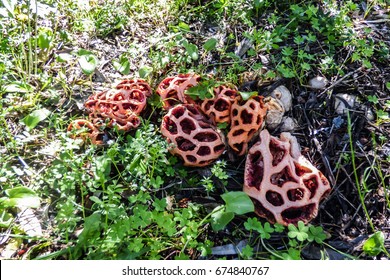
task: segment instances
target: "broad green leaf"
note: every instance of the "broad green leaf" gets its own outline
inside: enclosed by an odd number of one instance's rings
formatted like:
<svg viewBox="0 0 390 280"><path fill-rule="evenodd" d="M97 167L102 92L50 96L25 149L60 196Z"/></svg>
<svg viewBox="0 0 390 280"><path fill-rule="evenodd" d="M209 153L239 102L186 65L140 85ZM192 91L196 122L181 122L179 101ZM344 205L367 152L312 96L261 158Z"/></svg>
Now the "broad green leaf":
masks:
<svg viewBox="0 0 390 280"><path fill-rule="evenodd" d="M223 210L223 206L217 206L219 207L215 208L213 212L214 212L211 216L211 225L214 231L218 231L224 229L229 222L235 217L234 213L230 212L226 212L224 208Z"/></svg>
<svg viewBox="0 0 390 280"><path fill-rule="evenodd" d="M130 72L130 64L129 60L125 57L122 56L119 60L113 60L113 65L115 69L119 72L124 75L128 75Z"/></svg>
<svg viewBox="0 0 390 280"><path fill-rule="evenodd" d="M75 52L72 53L74 53L78 56L80 57L84 55L93 55L93 52L89 50L83 49L79 49Z"/></svg>
<svg viewBox="0 0 390 280"><path fill-rule="evenodd" d="M184 30L185 31L190 31L190 29L189 25L183 22L180 22L178 25L180 29Z"/></svg>
<svg viewBox="0 0 390 280"><path fill-rule="evenodd" d="M224 201L225 201L226 205L226 212L232 212L237 214L240 215L254 211L254 206L252 201L248 195L246 193L238 191L239 192L229 192L222 195L221 196Z"/></svg>
<svg viewBox="0 0 390 280"><path fill-rule="evenodd" d="M49 49L51 41L50 36L45 32L43 32L39 34L38 41L38 45L42 50Z"/></svg>
<svg viewBox="0 0 390 280"><path fill-rule="evenodd" d="M9 227L13 219L13 217L12 215L7 212L9 211L4 210L0 210L0 228L5 228ZM1 206L1 201L0 204Z"/></svg>
<svg viewBox="0 0 390 280"><path fill-rule="evenodd" d="M239 92L243 100L245 101L249 99L254 96L257 96L258 94L258 92L254 91L252 92Z"/></svg>
<svg viewBox="0 0 390 280"><path fill-rule="evenodd" d="M98 156L100 157L96 157L94 161L95 169L95 179L102 182L108 180L110 172L111 172L111 159L105 156Z"/></svg>
<svg viewBox="0 0 390 280"><path fill-rule="evenodd" d="M56 58L58 62L67 62L73 59L73 55L69 53L61 53L57 54Z"/></svg>
<svg viewBox="0 0 390 280"><path fill-rule="evenodd" d="M51 112L48 110L44 108L43 109L39 109L34 111L21 120L30 130L36 127L37 124L47 118L50 114Z"/></svg>
<svg viewBox="0 0 390 280"><path fill-rule="evenodd" d="M98 60L96 56L92 54L87 54L80 56L80 57L78 61L81 68L84 74L89 75L93 74L98 64Z"/></svg>
<svg viewBox="0 0 390 280"><path fill-rule="evenodd" d="M263 0L254 0L254 5L255 9L259 9L260 8L262 3L263 3Z"/></svg>
<svg viewBox="0 0 390 280"><path fill-rule="evenodd" d="M376 256L383 251L384 241L384 236L383 232L379 231L372 235L365 241L363 246L363 250L367 255L372 256Z"/></svg>
<svg viewBox="0 0 390 280"><path fill-rule="evenodd" d="M12 83L4 86L4 88L5 92L9 93L13 92L20 93L27 93L33 91L34 88L31 85L23 83L18 82L14 82Z"/></svg>
<svg viewBox="0 0 390 280"><path fill-rule="evenodd" d="M88 245L91 241L93 242L101 233L101 214L96 212L91 215L85 218L84 223L84 227L82 231L78 237L78 241L75 247L75 252L73 257L78 258L80 255L84 247Z"/></svg>
<svg viewBox="0 0 390 280"><path fill-rule="evenodd" d="M10 198L20 198L33 195L36 195L34 191L31 189L24 187L16 187L14 188L13 188L5 190L6 195Z"/></svg>
<svg viewBox="0 0 390 280"><path fill-rule="evenodd" d="M36 193L32 190L28 188L24 187L14 187L16 188L9 189L5 191L5 192L8 197L8 199L2 200L1 203L6 207L29 207L34 208L39 207L40 203L40 200Z"/></svg>
<svg viewBox="0 0 390 280"><path fill-rule="evenodd" d="M104 202L102 200L95 196L90 196L89 199L90 200L94 202L99 205L104 205Z"/></svg>
<svg viewBox="0 0 390 280"><path fill-rule="evenodd" d="M152 73L153 69L152 67L147 66L143 66L138 70L140 78L144 79L150 75Z"/></svg>
<svg viewBox="0 0 390 280"><path fill-rule="evenodd" d="M193 60L197 60L199 56L198 53L198 49L196 45L192 44L190 44L187 49L188 54L190 55Z"/></svg>
<svg viewBox="0 0 390 280"><path fill-rule="evenodd" d="M189 43L185 41L184 43L183 41L183 46L184 46L186 50L188 55L190 56L192 60L197 60L199 56L198 55L198 47L196 45Z"/></svg>
<svg viewBox="0 0 390 280"><path fill-rule="evenodd" d="M205 42L203 46L206 51L210 51L215 49L217 44L217 39L213 38L208 39L206 42Z"/></svg>

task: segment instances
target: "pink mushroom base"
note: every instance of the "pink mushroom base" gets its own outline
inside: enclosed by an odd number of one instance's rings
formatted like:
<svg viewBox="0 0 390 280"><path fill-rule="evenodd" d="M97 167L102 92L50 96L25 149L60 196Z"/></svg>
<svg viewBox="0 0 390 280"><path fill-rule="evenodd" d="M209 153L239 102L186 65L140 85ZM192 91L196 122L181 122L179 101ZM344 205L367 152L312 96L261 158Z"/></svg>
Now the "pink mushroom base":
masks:
<svg viewBox="0 0 390 280"><path fill-rule="evenodd" d="M330 192L331 188L329 182L323 174L301 155L299 145L295 137L288 133L282 133L279 139L270 135L267 130L263 130L260 134L260 141L253 145L249 151L247 157L245 169L244 190L252 199L255 205L255 210L258 215L265 218L272 223L278 223L286 226L291 223L296 224L300 221L307 223L317 216L320 201L326 197Z"/></svg>

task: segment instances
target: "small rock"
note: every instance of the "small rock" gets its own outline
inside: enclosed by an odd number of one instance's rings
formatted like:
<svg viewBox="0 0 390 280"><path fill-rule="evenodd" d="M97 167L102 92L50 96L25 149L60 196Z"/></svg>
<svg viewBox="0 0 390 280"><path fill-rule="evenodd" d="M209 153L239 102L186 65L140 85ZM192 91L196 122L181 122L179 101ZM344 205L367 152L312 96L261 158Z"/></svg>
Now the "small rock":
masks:
<svg viewBox="0 0 390 280"><path fill-rule="evenodd" d="M262 64L264 65L268 65L269 64L269 60L266 56L262 55L260 55L260 59Z"/></svg>
<svg viewBox="0 0 390 280"><path fill-rule="evenodd" d="M267 107L267 114L265 120L265 125L270 129L275 129L281 122L283 118L285 111L284 107L280 100L277 99L272 97L268 97L264 99L265 106Z"/></svg>
<svg viewBox="0 0 390 280"><path fill-rule="evenodd" d="M328 80L324 77L319 76L312 78L309 82L309 86L314 89L324 89L328 83Z"/></svg>
<svg viewBox="0 0 390 280"><path fill-rule="evenodd" d="M285 112L287 112L291 109L292 105L292 96L290 92L284 85L277 87L273 92L272 90L271 97L272 97L280 101L283 105Z"/></svg>
<svg viewBox="0 0 390 280"><path fill-rule="evenodd" d="M373 111L370 107L363 105L362 104L362 108L365 112L365 117L366 117L368 121L374 121L375 119L375 115Z"/></svg>
<svg viewBox="0 0 390 280"><path fill-rule="evenodd" d="M336 94L335 97L334 108L337 114L342 115L346 115L348 109L352 109L355 105L356 100L356 96L355 95L345 94Z"/></svg>
<svg viewBox="0 0 390 280"><path fill-rule="evenodd" d="M297 126L297 124L296 120L290 117L283 117L281 122L282 124L280 128L281 132L290 132L294 130Z"/></svg>
<svg viewBox="0 0 390 280"><path fill-rule="evenodd" d="M251 47L252 49L253 44L251 40L245 38L244 40L240 42L240 43L235 50L235 55L239 56L237 57L242 57Z"/></svg>

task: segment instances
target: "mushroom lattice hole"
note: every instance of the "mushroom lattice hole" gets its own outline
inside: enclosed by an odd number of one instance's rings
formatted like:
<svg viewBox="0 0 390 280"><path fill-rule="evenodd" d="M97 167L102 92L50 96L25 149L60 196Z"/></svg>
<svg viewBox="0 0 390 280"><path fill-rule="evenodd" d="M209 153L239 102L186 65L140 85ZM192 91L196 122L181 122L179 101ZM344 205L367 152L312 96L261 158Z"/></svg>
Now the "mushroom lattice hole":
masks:
<svg viewBox="0 0 390 280"><path fill-rule="evenodd" d="M274 206L280 206L284 204L284 201L281 194L277 193L279 192L272 191L268 190L270 191L267 191L266 196L267 201L273 205Z"/></svg>
<svg viewBox="0 0 390 280"><path fill-rule="evenodd" d="M264 174L264 166L263 157L260 151L255 152L255 153L248 155L248 159L247 159L249 163L247 171L248 182L249 186L256 187L254 188L260 189L260 184L263 178Z"/></svg>
<svg viewBox="0 0 390 280"><path fill-rule="evenodd" d="M296 172L297 176L301 176L306 173L310 173L313 171L307 167L297 164L299 163L294 162L295 168L295 174Z"/></svg>
<svg viewBox="0 0 390 280"><path fill-rule="evenodd" d="M301 207L291 207L283 211L282 211L281 215L283 220L286 224L291 224L289 223L297 224L297 222L301 220L301 221L306 222L305 223L309 221L317 215L316 206L315 202Z"/></svg>
<svg viewBox="0 0 390 280"><path fill-rule="evenodd" d="M240 116L242 120L243 124L251 124L253 120L253 114L249 113L248 112L248 111L244 109L244 110L241 111L241 116Z"/></svg>
<svg viewBox="0 0 390 280"><path fill-rule="evenodd" d="M169 116L165 116L163 119L163 124L166 130L167 130L172 134L177 134L178 132L176 123L169 118Z"/></svg>
<svg viewBox="0 0 390 280"><path fill-rule="evenodd" d="M294 189L288 190L287 195L289 200L292 201L302 200L304 196L304 190L300 188L296 188L298 189Z"/></svg>
<svg viewBox="0 0 390 280"><path fill-rule="evenodd" d="M201 156L209 155L211 152L210 148L207 146L201 146L197 152L198 155Z"/></svg>
<svg viewBox="0 0 390 280"><path fill-rule="evenodd" d="M272 139L271 139L269 147L270 148L270 152L273 158L272 163L273 166L276 166L282 161L286 154L286 151L284 147L283 147L276 141Z"/></svg>
<svg viewBox="0 0 390 280"><path fill-rule="evenodd" d="M310 192L310 199L314 197L316 193L318 186L317 178L316 177L312 177L312 178L304 180L303 179L303 183Z"/></svg>
<svg viewBox="0 0 390 280"><path fill-rule="evenodd" d="M176 107L172 110L172 115L176 117L174 118L178 118L177 119L181 117L184 114L185 110L183 107L178 106Z"/></svg>
<svg viewBox="0 0 390 280"><path fill-rule="evenodd" d="M194 139L198 140L200 142L212 142L218 139L218 137L215 133L205 132L199 132L201 133L197 133L194 137Z"/></svg>
<svg viewBox="0 0 390 280"><path fill-rule="evenodd" d="M180 136L175 139L177 144L178 149L182 150L183 151L193 151L196 147L196 145L187 139L184 138Z"/></svg>
<svg viewBox="0 0 390 280"><path fill-rule="evenodd" d="M194 123L191 119L186 118L184 119L180 122L180 126L182 127L182 131L187 134L192 134L190 133L196 129L196 127Z"/></svg>
<svg viewBox="0 0 390 280"><path fill-rule="evenodd" d="M284 183L289 182L293 182L297 183L297 181L291 176L290 169L287 167L285 167L281 172L272 174L270 177L270 183L279 187L282 187Z"/></svg>

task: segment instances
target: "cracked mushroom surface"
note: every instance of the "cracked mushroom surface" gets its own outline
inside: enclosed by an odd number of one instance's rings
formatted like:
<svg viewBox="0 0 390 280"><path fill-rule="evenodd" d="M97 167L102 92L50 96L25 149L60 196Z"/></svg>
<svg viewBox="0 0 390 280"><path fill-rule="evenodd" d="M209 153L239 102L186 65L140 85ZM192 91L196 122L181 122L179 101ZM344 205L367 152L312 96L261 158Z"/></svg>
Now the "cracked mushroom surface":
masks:
<svg viewBox="0 0 390 280"><path fill-rule="evenodd" d="M167 138L168 142L173 144L169 151L174 155L180 156L186 166L195 166L202 167L210 164L218 158L222 154L225 149L225 145L223 141L223 137L198 109L196 105L188 104L179 104L169 110L169 111L163 118L161 129L163 136Z"/></svg>
<svg viewBox="0 0 390 280"><path fill-rule="evenodd" d="M282 133L279 139L270 135L267 130L263 130L260 134L260 141L253 145L248 154L245 167L244 190L252 199L255 205L255 212L260 216L265 218L272 223L279 223L286 226L291 223L296 224L300 221L307 223L317 216L320 201L328 195L331 189L330 184L326 177L305 158L301 154L297 140L289 133Z"/></svg>
<svg viewBox="0 0 390 280"><path fill-rule="evenodd" d="M118 84L115 89L99 92L91 95L85 103L85 107L89 112L89 117L92 123L96 126L102 126L107 123L110 128L114 126L121 130L127 131L138 127L140 123L139 114L144 110L147 101L147 97L151 95L151 87L143 80L126 80Z"/></svg>
<svg viewBox="0 0 390 280"><path fill-rule="evenodd" d="M200 107L203 112L208 116L216 123L226 123L230 124L231 116L231 107L233 103L239 94L236 87L232 85L221 85L213 89L214 93L214 98L202 100L200 103Z"/></svg>
<svg viewBox="0 0 390 280"><path fill-rule="evenodd" d="M90 139L91 143L95 145L102 145L103 143L103 133L100 132L99 129L94 126L90 121L82 119L76 119L71 122L68 127L67 130L70 135L70 137L74 139L78 138L83 140L83 142L89 141L87 140Z"/></svg>
<svg viewBox="0 0 390 280"><path fill-rule="evenodd" d="M228 137L228 143L231 148L235 152L239 155L243 155L247 152L248 144L253 137L256 133L262 127L263 121L267 111L267 109L264 105L262 96L255 96L245 101L239 98L236 99L231 108L231 127L227 137Z"/></svg>
<svg viewBox="0 0 390 280"><path fill-rule="evenodd" d="M181 103L191 103L188 96L185 95L185 91L191 87L197 85L201 78L198 74L179 74L175 76L168 77L161 81L156 90L157 94L161 97L163 104L163 109L168 110L175 105Z"/></svg>

